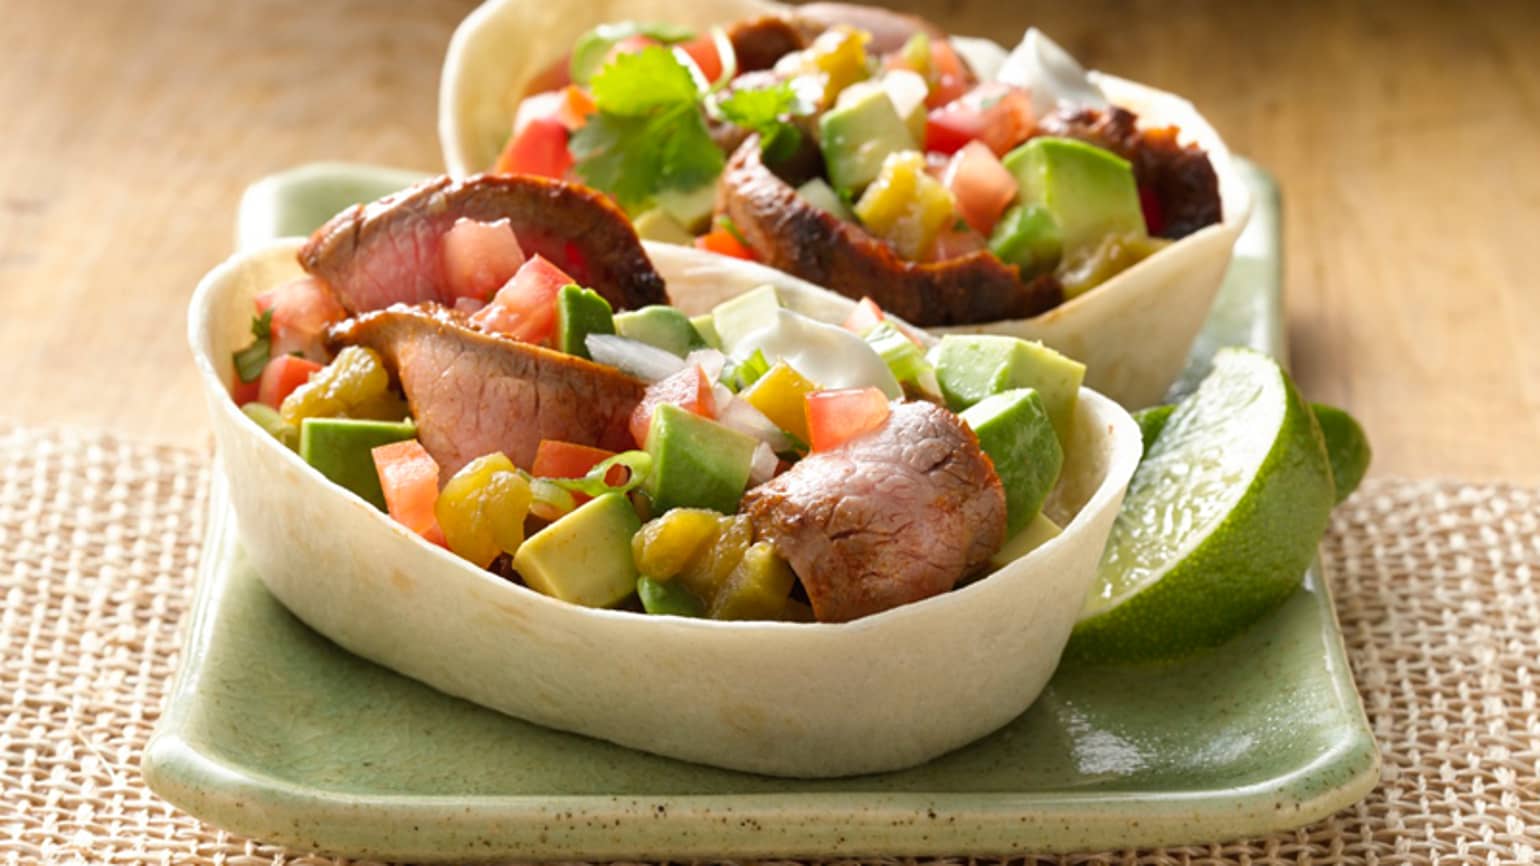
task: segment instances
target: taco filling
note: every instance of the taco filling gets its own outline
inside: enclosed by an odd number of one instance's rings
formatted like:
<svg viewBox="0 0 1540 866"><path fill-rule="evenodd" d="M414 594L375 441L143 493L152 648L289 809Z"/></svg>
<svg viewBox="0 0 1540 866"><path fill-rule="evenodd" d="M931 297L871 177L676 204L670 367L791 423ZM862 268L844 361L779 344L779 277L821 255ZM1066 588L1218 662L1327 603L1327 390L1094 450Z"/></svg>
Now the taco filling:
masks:
<svg viewBox="0 0 1540 866"><path fill-rule="evenodd" d="M915 17L876 8L841 4L815 4L702 33L657 23L611 22L583 34L568 55L538 77L519 104L512 134L493 171L579 180L606 193L626 211L642 236L763 262L854 298L867 297L917 326L958 325L1035 316L1112 278L1168 243L1222 220L1217 177L1205 151L1182 141L1175 127L1142 128L1134 112L1113 104L1074 59L1034 28L996 69L975 70L938 27Z"/></svg>
<svg viewBox="0 0 1540 866"><path fill-rule="evenodd" d="M1083 367L1041 346L1007 337L949 337L935 345L866 298L842 326L815 321L783 305L775 288L760 287L693 319L667 304L634 304L641 290L663 296L661 283L618 213L596 198L567 198L566 185L532 179L484 176L456 183L436 179L377 203L345 212L318 231L298 255L309 274L255 299L252 344L236 353L233 395L243 412L329 479L375 505L412 532L485 569L572 604L718 619L850 620L937 595L1022 554L1058 532L1042 509L1057 481ZM595 280L590 286L535 249L565 252L570 244ZM574 225L618 243L607 250L567 233ZM549 198L549 211L531 210L521 184ZM643 265L639 274L614 270L636 255Z"/></svg>

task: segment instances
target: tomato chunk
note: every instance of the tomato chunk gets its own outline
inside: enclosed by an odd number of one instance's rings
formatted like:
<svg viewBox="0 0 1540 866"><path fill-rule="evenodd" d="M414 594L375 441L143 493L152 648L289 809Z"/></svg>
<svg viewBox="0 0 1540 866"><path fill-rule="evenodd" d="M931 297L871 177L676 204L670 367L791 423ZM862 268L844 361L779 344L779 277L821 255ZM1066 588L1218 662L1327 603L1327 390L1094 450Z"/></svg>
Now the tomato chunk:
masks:
<svg viewBox="0 0 1540 866"><path fill-rule="evenodd" d="M649 386L631 417L629 429L638 446L645 447L646 439L656 406L666 403L674 404L690 412L708 418L716 418L716 408L713 384L703 368L699 364L689 366Z"/></svg>
<svg viewBox="0 0 1540 866"><path fill-rule="evenodd" d="M844 328L857 334L864 334L872 328L884 321L886 317L879 305L869 297L863 296L842 324Z"/></svg>
<svg viewBox="0 0 1540 866"><path fill-rule="evenodd" d="M714 40L708 34L684 43L678 46L695 64L708 83L714 83L721 75L723 70L722 61L720 57Z"/></svg>
<svg viewBox="0 0 1540 866"><path fill-rule="evenodd" d="M744 244L731 232L724 227L717 226L705 235L696 238L694 245L699 249L727 256L755 262L756 257L752 249Z"/></svg>
<svg viewBox="0 0 1540 866"><path fill-rule="evenodd" d="M435 508L439 494L439 466L416 439L412 439L376 447L371 452L390 516L410 530L437 544L445 545L444 537L435 515Z"/></svg>
<svg viewBox="0 0 1540 866"><path fill-rule="evenodd" d="M263 403L275 409L279 409L283 401L291 392L307 382L312 374L322 369L322 365L304 358L290 355L280 355L269 360L260 377L258 387L258 399Z"/></svg>
<svg viewBox="0 0 1540 866"><path fill-rule="evenodd" d="M493 169L495 173L535 175L561 179L576 162L568 146L568 128L557 117L540 117L532 119L511 138Z"/></svg>
<svg viewBox="0 0 1540 866"><path fill-rule="evenodd" d="M932 75L931 88L927 96L926 105L932 108L943 105L961 96L967 89L968 72L962 60L952 47L949 41L944 39L932 39L931 44L931 59Z"/></svg>
<svg viewBox="0 0 1540 866"><path fill-rule="evenodd" d="M231 392L233 400L236 406L243 406L248 403L258 401L260 397L260 377L250 382L243 382L237 372L232 377Z"/></svg>
<svg viewBox="0 0 1540 866"><path fill-rule="evenodd" d="M1017 194L1018 184L1013 174L1006 169L991 149L980 141L973 141L966 144L954 154L943 175L943 182L953 194L959 212L968 225L983 235L988 235L1003 212Z"/></svg>
<svg viewBox="0 0 1540 866"><path fill-rule="evenodd" d="M449 291L449 303L456 306L462 297L486 302L517 273L525 261L525 256L507 218L488 223L461 217L445 234L442 241L441 254L445 281Z"/></svg>
<svg viewBox="0 0 1540 866"><path fill-rule="evenodd" d="M552 478L578 478L584 476L596 465L613 456L615 452L561 440L544 439L540 441L530 472L537 477ZM611 468L605 480L622 484L626 470L621 466Z"/></svg>
<svg viewBox="0 0 1540 866"><path fill-rule="evenodd" d="M1003 155L1030 135L1035 125L1030 100L1025 91L999 82L987 82L979 85L951 102L931 110L927 117L926 132L926 149L949 154L960 150L969 140L981 140L996 155Z"/></svg>
<svg viewBox="0 0 1540 866"><path fill-rule="evenodd" d="M574 282L572 278L538 253L525 262L510 281L500 289L489 304L471 316L472 323L483 330L502 334L525 342L540 343L548 342L554 331L556 319L555 300L561 288Z"/></svg>
<svg viewBox="0 0 1540 866"><path fill-rule="evenodd" d="M880 389L872 387L812 392L806 396L806 400L811 449L816 452L832 449L847 441L880 428L889 417L890 407L887 397Z"/></svg>
<svg viewBox="0 0 1540 866"><path fill-rule="evenodd" d="M345 319L346 312L326 284L315 278L306 276L291 281L254 298L258 315L271 311L270 332L270 355L274 357L298 353L311 360L320 361L326 359L325 334L328 327Z"/></svg>

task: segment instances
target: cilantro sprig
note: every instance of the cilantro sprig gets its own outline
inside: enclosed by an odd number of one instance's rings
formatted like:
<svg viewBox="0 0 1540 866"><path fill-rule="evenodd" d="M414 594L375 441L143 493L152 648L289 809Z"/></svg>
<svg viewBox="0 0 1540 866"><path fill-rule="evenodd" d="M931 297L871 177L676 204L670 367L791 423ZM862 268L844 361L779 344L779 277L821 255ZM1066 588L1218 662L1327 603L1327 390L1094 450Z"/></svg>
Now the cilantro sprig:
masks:
<svg viewBox="0 0 1540 866"><path fill-rule="evenodd" d="M803 132L788 119L792 116L807 113L807 109L789 81L783 81L766 87L736 90L720 101L719 107L723 116L730 122L760 134L761 152L765 158L774 161L789 157L801 143Z"/></svg>
<svg viewBox="0 0 1540 866"><path fill-rule="evenodd" d="M257 380L270 358L271 348L271 324L273 313L272 309L268 309L259 316L254 316L251 323L251 332L255 340L245 348L233 353L233 359L237 374L242 382L249 383Z"/></svg>
<svg viewBox="0 0 1540 866"><path fill-rule="evenodd" d="M591 90L597 110L569 141L579 175L589 184L609 192L627 210L634 213L644 210L658 193L669 189L690 190L714 180L726 161L710 136L700 104L701 93L691 72L668 49L655 46L619 56L592 77Z"/></svg>

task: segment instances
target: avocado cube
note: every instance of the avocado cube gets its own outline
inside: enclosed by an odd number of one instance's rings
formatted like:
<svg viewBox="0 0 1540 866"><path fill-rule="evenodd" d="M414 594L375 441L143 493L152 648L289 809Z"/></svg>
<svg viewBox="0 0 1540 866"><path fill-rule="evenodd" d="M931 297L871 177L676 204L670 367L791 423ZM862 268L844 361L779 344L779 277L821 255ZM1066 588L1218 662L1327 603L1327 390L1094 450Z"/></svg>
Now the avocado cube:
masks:
<svg viewBox="0 0 1540 866"><path fill-rule="evenodd" d="M775 289L772 285L763 285L719 304L712 311L713 324L720 343L728 352L745 336L776 321L781 304Z"/></svg>
<svg viewBox="0 0 1540 866"><path fill-rule="evenodd" d="M1056 523L1040 512L1023 530L1008 539L990 560L990 566L995 569L1003 568L1013 561L1025 555L1060 534L1062 530Z"/></svg>
<svg viewBox="0 0 1540 866"><path fill-rule="evenodd" d="M917 145L908 127L884 89L879 86L861 91L856 97L824 114L819 120L820 144L829 179L836 189L854 191L862 189L877 177L887 156L898 151L915 149Z"/></svg>
<svg viewBox="0 0 1540 866"><path fill-rule="evenodd" d="M670 217L687 232L702 232L707 228L715 206L718 181L714 178L709 182L690 190L665 189L655 194L656 209Z"/></svg>
<svg viewBox="0 0 1540 866"><path fill-rule="evenodd" d="M1146 230L1131 164L1110 151L1073 139L1043 136L1031 139L1007 154L1003 162L1017 179L1022 204L1041 204L1054 218L1060 231L1064 259L1074 258L1094 249L1108 235L1146 235Z"/></svg>
<svg viewBox="0 0 1540 866"><path fill-rule="evenodd" d="M639 310L619 313L614 316L615 331L621 336L640 341L682 357L695 349L705 348L707 344L692 324L690 319L676 308L660 305L650 305Z"/></svg>
<svg viewBox="0 0 1540 866"><path fill-rule="evenodd" d="M609 607L628 597L635 591L638 574L632 558L631 537L642 527L636 511L624 494L609 492L593 499L539 531L524 542L514 555L513 566L529 587L544 594L575 604L592 607Z"/></svg>
<svg viewBox="0 0 1540 866"><path fill-rule="evenodd" d="M1057 222L1047 208L1040 204L1034 203L1015 206L1006 213L995 227L989 239L989 250L1004 263L1017 265L1025 278L1050 272L1056 267L1061 257L1062 240Z"/></svg>
<svg viewBox="0 0 1540 866"><path fill-rule="evenodd" d="M953 411L960 412L989 396L1015 388L1031 387L1037 390L1062 444L1067 441L1072 424L1079 388L1085 373L1084 365L1039 343L998 335L947 335L929 354L944 398Z"/></svg>
<svg viewBox="0 0 1540 866"><path fill-rule="evenodd" d="M652 501L654 515L681 507L708 508L727 515L735 512L747 483L757 439L671 404L661 404L655 409L647 436L646 449L654 461L643 488Z"/></svg>
<svg viewBox="0 0 1540 866"><path fill-rule="evenodd" d="M722 346L722 341L716 329L714 317L710 312L692 317L688 320L707 347L720 350Z"/></svg>
<svg viewBox="0 0 1540 866"><path fill-rule="evenodd" d="M694 237L690 231L669 214L660 208L653 208L643 212L633 220L632 225L640 239L688 246L694 243Z"/></svg>
<svg viewBox="0 0 1540 866"><path fill-rule="evenodd" d="M615 328L611 308L608 302L596 292L569 283L558 291L556 307L557 317L556 329L558 348L563 352L591 360L586 344L586 337L591 334L615 334Z"/></svg>
<svg viewBox="0 0 1540 866"><path fill-rule="evenodd" d="M688 617L702 617L705 611L700 601L686 588L680 582L655 580L646 576L638 578L636 589L645 612L654 615L670 615Z"/></svg>
<svg viewBox="0 0 1540 866"><path fill-rule="evenodd" d="M360 419L312 417L302 420L299 435L299 451L301 458L335 483L345 487L384 511L386 504L371 450L379 446L414 438L418 432L411 420L392 422Z"/></svg>
<svg viewBox="0 0 1540 866"><path fill-rule="evenodd" d="M810 204L842 220L849 221L854 217L846 203L824 179L816 177L797 187L797 193Z"/></svg>
<svg viewBox="0 0 1540 866"><path fill-rule="evenodd" d="M1038 392L1030 387L1005 391L986 398L960 413L960 417L977 435L981 448L989 457L1004 487L1007 509L1007 536L1014 536L1037 515L1060 475L1064 456L1063 449Z"/></svg>

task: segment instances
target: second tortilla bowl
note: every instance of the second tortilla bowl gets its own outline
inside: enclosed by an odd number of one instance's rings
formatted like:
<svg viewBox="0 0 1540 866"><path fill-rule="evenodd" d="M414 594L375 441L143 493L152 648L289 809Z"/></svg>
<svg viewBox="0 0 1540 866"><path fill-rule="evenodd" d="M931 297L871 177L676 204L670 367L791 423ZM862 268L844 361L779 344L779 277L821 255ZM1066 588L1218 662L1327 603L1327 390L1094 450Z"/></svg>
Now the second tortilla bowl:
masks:
<svg viewBox="0 0 1540 866"><path fill-rule="evenodd" d="M988 576L948 593L847 623L732 622L653 616L567 604L486 572L412 534L361 498L333 484L239 411L225 387L232 374L232 352L244 342L253 296L300 274L293 238L239 253L204 277L189 308L189 335L246 553L271 592L302 621L348 650L442 691L527 720L675 758L770 775L818 777L885 771L921 763L990 733L1021 713L1034 701L1056 668L1142 449L1138 426L1115 402L1083 388L1061 480L1047 512L1065 527L1062 534ZM703 304L710 293L691 291L700 282L719 285L711 256L670 247L655 262L675 292ZM808 313L835 313L848 302L769 269L759 268L789 307Z"/></svg>
<svg viewBox="0 0 1540 866"><path fill-rule="evenodd" d="M1251 203L1247 188L1221 137L1191 103L1173 94L1099 72L1091 75L1113 103L1138 113L1141 126L1176 125L1184 138L1207 151L1218 178L1223 220L1185 237L1093 289L1034 317L934 329L939 331L1006 334L1040 341L1087 364L1086 384L1132 409L1158 403L1179 373L1229 265L1235 240L1249 217ZM489 0L464 19L451 41L440 82L439 133L447 171L460 177L485 170L494 164L509 134L517 104L535 78L584 32L605 21L665 21L701 31L751 17L787 13L792 7L764 0L594 0L580 4L539 3L534 0ZM984 78L1004 60L1006 49L990 40L953 36L957 50Z"/></svg>

